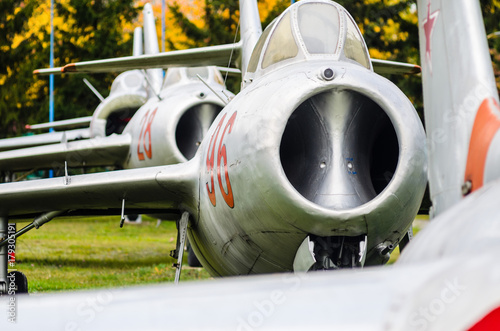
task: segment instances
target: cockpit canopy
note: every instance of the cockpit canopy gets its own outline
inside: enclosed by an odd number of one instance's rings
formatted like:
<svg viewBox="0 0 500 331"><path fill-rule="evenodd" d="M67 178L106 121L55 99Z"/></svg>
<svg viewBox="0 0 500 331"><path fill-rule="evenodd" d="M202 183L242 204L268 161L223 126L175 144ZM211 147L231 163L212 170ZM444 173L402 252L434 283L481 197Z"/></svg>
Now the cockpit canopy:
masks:
<svg viewBox="0 0 500 331"><path fill-rule="evenodd" d="M192 81L199 81L198 74L205 82L209 83L214 82L220 85L225 86L224 81L222 76L219 70L216 67L212 66L208 67L171 68L167 70L166 76L163 83L162 89L175 84L184 83L188 83Z"/></svg>
<svg viewBox="0 0 500 331"><path fill-rule="evenodd" d="M279 66L302 60L318 57L353 62L372 70L367 48L359 29L350 15L342 6L332 2L317 1L300 3L288 9L264 30L255 47L249 62L247 72L252 78Z"/></svg>

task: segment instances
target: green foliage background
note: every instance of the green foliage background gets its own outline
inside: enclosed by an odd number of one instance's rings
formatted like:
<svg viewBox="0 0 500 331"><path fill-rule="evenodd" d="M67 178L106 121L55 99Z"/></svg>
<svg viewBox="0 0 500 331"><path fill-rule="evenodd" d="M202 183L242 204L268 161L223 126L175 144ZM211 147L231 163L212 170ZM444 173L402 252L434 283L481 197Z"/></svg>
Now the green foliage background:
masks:
<svg viewBox="0 0 500 331"><path fill-rule="evenodd" d="M32 71L38 68L49 67L50 51L48 45L50 40L49 27L44 31L33 31L28 20L35 14L35 10L48 1L36 0L1 0L0 5L0 90L0 137L20 135L25 124L48 121L49 98L48 93L49 77L34 77ZM124 39L122 21L132 21L137 16L138 8L134 8L134 0L109 1L103 0L70 0L68 1L55 1L55 11L67 26L54 28L58 36L54 46L55 66L63 65L68 62L131 55L133 41ZM55 76L55 114L56 120L90 115L97 105L99 101L82 82L83 76ZM104 92L108 91L113 79L117 75L110 74L85 77L100 91ZM17 45L16 36L22 35L22 41ZM33 86L39 87L33 90Z"/></svg>
<svg viewBox="0 0 500 331"><path fill-rule="evenodd" d="M49 66L49 28L34 33L28 21L47 0L1 0L0 5L0 91L0 138L22 134L25 123L48 122L48 78L36 78L31 74L34 69ZM124 27L136 20L141 10L141 2L130 0L115 1L97 0L55 0L57 16L62 17L64 27L56 25L55 67L70 62L130 55L132 48L131 29L124 32ZM372 57L420 64L418 48L418 31L414 0L338 0L352 15L362 30ZM233 42L238 24L238 0L205 0L203 26L199 27L183 13L183 0L168 6L177 24L188 38L182 46L195 47ZM55 98L56 120L90 115L98 104L98 100L82 82L83 76L55 76ZM414 104L418 112L422 114L422 98L420 76L394 76L389 78L403 90ZM500 30L500 0L480 0L487 33ZM111 74L98 74L86 77L105 96L115 75ZM273 7L262 20L264 28L290 4L289 0L272 0ZM490 40L492 60L497 80L500 89L500 38ZM228 87L236 93L239 89L239 80L228 81ZM167 38L166 42L170 49L175 49L173 41ZM258 0L263 3L270 0Z"/></svg>

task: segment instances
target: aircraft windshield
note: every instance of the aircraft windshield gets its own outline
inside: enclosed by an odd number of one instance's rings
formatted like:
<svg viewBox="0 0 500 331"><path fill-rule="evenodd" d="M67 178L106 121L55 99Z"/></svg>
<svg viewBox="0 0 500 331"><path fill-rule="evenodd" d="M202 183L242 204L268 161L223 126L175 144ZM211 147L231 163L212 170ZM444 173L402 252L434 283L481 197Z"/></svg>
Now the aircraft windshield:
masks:
<svg viewBox="0 0 500 331"><path fill-rule="evenodd" d="M296 6L292 7L280 17L276 19L265 29L256 44L248 64L247 73L257 73L259 69L270 70L278 63L289 64L291 59L301 61L305 59L326 57L332 60L345 61L353 61L371 70L371 65L368 51L361 34L351 16L340 6L333 3L321 1L300 3ZM247 81L251 81L255 76L251 75Z"/></svg>
<svg viewBox="0 0 500 331"><path fill-rule="evenodd" d="M295 42L292 32L291 27L290 13L287 13L279 23L272 36L271 37L263 59L262 66L263 69L273 64L281 61L287 59L295 57L298 53L298 47Z"/></svg>
<svg viewBox="0 0 500 331"><path fill-rule="evenodd" d="M189 67L191 68L187 68L186 73L187 71L187 77L192 80L198 80L198 79L197 75L201 76L204 80L208 80L209 76L209 72L207 67Z"/></svg>
<svg viewBox="0 0 500 331"><path fill-rule="evenodd" d="M354 23L349 16L347 19L347 31L346 40L344 48L344 52L346 57L359 63L370 70L370 64L368 55L361 35Z"/></svg>
<svg viewBox="0 0 500 331"><path fill-rule="evenodd" d="M249 72L255 72L259 61L260 55L264 46L264 44L275 22L272 22L264 31L258 40L256 45L252 53L247 70Z"/></svg>
<svg viewBox="0 0 500 331"><path fill-rule="evenodd" d="M181 74L180 69L178 68L171 68L167 70L167 71L165 79L164 78L163 88L167 86L172 85L180 81L182 77Z"/></svg>
<svg viewBox="0 0 500 331"><path fill-rule="evenodd" d="M334 6L327 4L314 3L302 5L299 9L298 14L298 24L300 33L308 51L311 54L333 54L336 52L339 36L339 14L337 10Z"/></svg>

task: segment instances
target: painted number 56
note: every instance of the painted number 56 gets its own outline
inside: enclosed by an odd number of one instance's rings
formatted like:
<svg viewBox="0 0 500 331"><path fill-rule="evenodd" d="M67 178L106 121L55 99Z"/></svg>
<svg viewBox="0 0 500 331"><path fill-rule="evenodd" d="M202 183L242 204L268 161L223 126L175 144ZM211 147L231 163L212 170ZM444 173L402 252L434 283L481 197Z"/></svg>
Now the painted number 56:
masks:
<svg viewBox="0 0 500 331"><path fill-rule="evenodd" d="M237 112L234 112L225 125L224 124L227 114L224 114L220 120L211 138L207 154L206 162L207 170L210 176L210 185L207 181L206 186L209 198L213 206L216 206L216 198L214 186L214 182L215 150L219 135L222 128L224 125L218 146L216 172L220 191L226 203L230 208L234 208L234 198L227 167L227 154L226 145L224 144L224 140L226 133L231 133L232 128L236 118ZM225 189L222 180L223 175L227 186Z"/></svg>

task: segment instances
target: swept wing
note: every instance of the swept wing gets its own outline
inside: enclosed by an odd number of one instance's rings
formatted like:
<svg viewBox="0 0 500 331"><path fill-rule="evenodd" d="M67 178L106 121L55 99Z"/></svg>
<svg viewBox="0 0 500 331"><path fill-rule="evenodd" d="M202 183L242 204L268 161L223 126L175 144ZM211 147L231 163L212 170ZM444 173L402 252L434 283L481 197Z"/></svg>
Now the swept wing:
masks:
<svg viewBox="0 0 500 331"><path fill-rule="evenodd" d="M88 73L111 72L139 69L162 68L167 69L171 67L216 66L226 66L230 65L235 66L241 52L241 41L239 43L205 47L193 49L181 50L149 55L133 56L72 63L61 68L55 73ZM392 61L371 59L375 73L384 74L414 74L420 72L420 67L416 65ZM39 69L34 71L35 74L44 75L49 74L54 72L47 69Z"/></svg>
<svg viewBox="0 0 500 331"><path fill-rule="evenodd" d="M111 72L122 71L136 69L147 69L160 68L167 69L171 67L216 66L226 66L229 64L234 65L234 63L229 63L229 60L232 56L232 61L236 60L238 54L241 47L240 43L216 46L212 46L193 49L181 50L155 54L106 59L73 63L67 65L54 72L46 69L39 69L34 71L35 74L44 75L55 73L88 73Z"/></svg>
<svg viewBox="0 0 500 331"><path fill-rule="evenodd" d="M45 129L55 128L60 129L70 129L85 126L89 126L92 120L92 116L87 116L83 117L51 122L36 124L30 125L26 125L26 129L36 130Z"/></svg>
<svg viewBox="0 0 500 331"><path fill-rule="evenodd" d="M125 212L131 211L144 213L148 212L173 211L179 209L180 201L187 200L197 192L194 188L197 182L196 172L193 168L184 164L108 172L19 182L0 184L0 215L20 218L48 211L63 210L71 210L73 215L94 213L99 214L120 213L124 199L125 201Z"/></svg>
<svg viewBox="0 0 500 331"><path fill-rule="evenodd" d="M374 71L379 74L417 74L421 72L421 67L417 65L406 63L392 61L373 59L371 59Z"/></svg>
<svg viewBox="0 0 500 331"><path fill-rule="evenodd" d="M0 152L0 170L19 171L34 169L59 168L63 168L66 161L69 167L88 166L110 166L122 163L127 157L132 139L128 133L121 135L114 135L103 138L99 137L71 142L40 146L15 150Z"/></svg>
<svg viewBox="0 0 500 331"><path fill-rule="evenodd" d="M15 149L25 148L42 145L59 143L65 141L69 141L79 139L85 139L90 138L90 131L87 127L86 129L79 129L62 132L54 132L34 135L30 136L26 136L16 137L4 139L0 139L0 151L5 151Z"/></svg>

